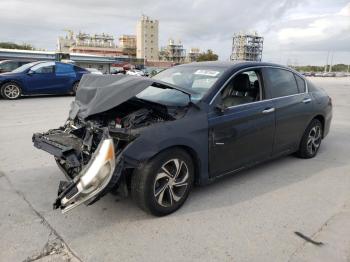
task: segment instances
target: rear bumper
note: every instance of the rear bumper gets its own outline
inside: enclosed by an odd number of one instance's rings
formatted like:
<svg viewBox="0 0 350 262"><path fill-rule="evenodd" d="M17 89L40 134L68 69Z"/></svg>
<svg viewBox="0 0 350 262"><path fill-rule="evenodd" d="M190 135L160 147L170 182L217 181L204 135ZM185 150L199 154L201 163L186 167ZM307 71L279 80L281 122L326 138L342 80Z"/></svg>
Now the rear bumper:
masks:
<svg viewBox="0 0 350 262"><path fill-rule="evenodd" d="M324 127L323 134L323 138L327 136L330 130L331 123L333 115L333 108L332 103L330 97L329 100L326 114L325 115Z"/></svg>
<svg viewBox="0 0 350 262"><path fill-rule="evenodd" d="M331 123L332 118L332 114L330 114L325 120L324 128L323 137L325 137L329 134Z"/></svg>

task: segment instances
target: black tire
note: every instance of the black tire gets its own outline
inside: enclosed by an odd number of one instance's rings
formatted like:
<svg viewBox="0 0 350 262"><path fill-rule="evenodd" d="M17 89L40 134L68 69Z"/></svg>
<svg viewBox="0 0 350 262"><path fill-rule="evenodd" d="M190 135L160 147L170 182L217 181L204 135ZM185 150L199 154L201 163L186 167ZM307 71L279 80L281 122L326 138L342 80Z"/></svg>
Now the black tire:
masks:
<svg viewBox="0 0 350 262"><path fill-rule="evenodd" d="M5 84L1 86L1 91L0 89L1 95L4 99L13 100L17 99L21 97L22 91L21 87L16 83L12 82L8 82L10 83L5 83Z"/></svg>
<svg viewBox="0 0 350 262"><path fill-rule="evenodd" d="M179 148L173 148L160 153L150 160L144 165L134 170L131 181L131 194L135 202L145 211L157 216L162 216L170 214L180 208L184 203L188 196L193 184L194 178L194 168L192 159L187 152ZM181 166L177 176L169 176L169 174L175 174L176 168L176 160L178 165L177 166Z"/></svg>
<svg viewBox="0 0 350 262"><path fill-rule="evenodd" d="M78 91L79 81L78 81L74 83L72 89L73 96L74 95L76 95L77 89Z"/></svg>
<svg viewBox="0 0 350 262"><path fill-rule="evenodd" d="M298 157L307 159L315 157L320 147L322 140L323 134L323 130L322 123L317 119L313 119L306 129L303 135L297 154Z"/></svg>

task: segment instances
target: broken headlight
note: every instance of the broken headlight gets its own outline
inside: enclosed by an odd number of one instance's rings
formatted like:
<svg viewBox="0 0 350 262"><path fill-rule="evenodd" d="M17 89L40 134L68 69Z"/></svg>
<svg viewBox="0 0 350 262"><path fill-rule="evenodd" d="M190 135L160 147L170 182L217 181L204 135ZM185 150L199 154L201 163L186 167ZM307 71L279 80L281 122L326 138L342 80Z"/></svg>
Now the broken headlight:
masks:
<svg viewBox="0 0 350 262"><path fill-rule="evenodd" d="M114 171L115 167L115 162L114 143L112 137L107 139L103 140L95 152L92 158L88 164L87 164L76 178L74 184L76 185L69 190L63 192L56 201L63 210L65 212L87 201L95 196L103 190L107 185L109 183Z"/></svg>

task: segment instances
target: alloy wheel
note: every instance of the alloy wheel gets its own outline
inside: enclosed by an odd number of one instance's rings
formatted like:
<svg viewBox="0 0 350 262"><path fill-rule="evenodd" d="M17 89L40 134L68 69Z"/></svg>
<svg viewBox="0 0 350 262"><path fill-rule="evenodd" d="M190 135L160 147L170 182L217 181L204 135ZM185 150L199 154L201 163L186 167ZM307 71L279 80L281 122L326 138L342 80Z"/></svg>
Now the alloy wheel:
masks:
<svg viewBox="0 0 350 262"><path fill-rule="evenodd" d="M189 171L187 166L185 162L179 159L172 159L163 164L155 178L154 189L154 196L158 204L164 207L170 207L181 200L184 196L189 185Z"/></svg>
<svg viewBox="0 0 350 262"><path fill-rule="evenodd" d="M318 125L316 125L310 130L307 142L307 148L308 152L312 155L315 154L321 143L322 135L321 127Z"/></svg>
<svg viewBox="0 0 350 262"><path fill-rule="evenodd" d="M4 87L3 93L7 98L11 99L15 99L19 97L20 95L20 90L18 86L13 84L9 84Z"/></svg>

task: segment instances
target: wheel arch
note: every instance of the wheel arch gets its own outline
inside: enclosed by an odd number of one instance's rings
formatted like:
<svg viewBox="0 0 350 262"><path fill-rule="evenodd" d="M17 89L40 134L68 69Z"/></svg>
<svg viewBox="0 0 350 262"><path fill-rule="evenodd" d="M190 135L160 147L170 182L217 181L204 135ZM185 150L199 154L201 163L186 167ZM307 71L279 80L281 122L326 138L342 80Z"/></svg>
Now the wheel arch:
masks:
<svg viewBox="0 0 350 262"><path fill-rule="evenodd" d="M319 114L313 117L313 118L310 122L311 124L311 121L313 121L315 119L319 120L321 122L322 128L322 132L323 130L322 134L322 138L323 137L325 125L325 117L323 115Z"/></svg>
<svg viewBox="0 0 350 262"><path fill-rule="evenodd" d="M194 149L189 146L185 145L177 145L169 148L169 149L174 148L179 148L183 150L189 154L192 159L193 164L194 168L194 180L195 184L200 184L201 163L201 161L197 153Z"/></svg>
<svg viewBox="0 0 350 262"><path fill-rule="evenodd" d="M17 84L21 89L23 93L23 90L24 92L23 85L20 81L11 79L7 79L9 80L3 80L5 81L1 82L0 87L4 86L4 85L9 83L13 83Z"/></svg>
<svg viewBox="0 0 350 262"><path fill-rule="evenodd" d="M202 169L202 162L197 151L193 148L188 145L182 144L176 144L169 146L165 147L158 151L148 155L147 159L144 159L145 162L149 161L161 153L165 151L171 150L174 149L180 149L188 153L192 160L194 168L194 180L195 184L200 184L201 182L201 176L200 176ZM140 164L140 161L136 161L139 162Z"/></svg>
<svg viewBox="0 0 350 262"><path fill-rule="evenodd" d="M24 95L26 94L26 90L23 88L23 84L19 81L10 79L7 79L0 83L0 97L4 95L2 95L3 89L3 87L7 84L11 84L11 83L15 84L19 87L20 91L20 94L18 98L20 98L24 93Z"/></svg>

